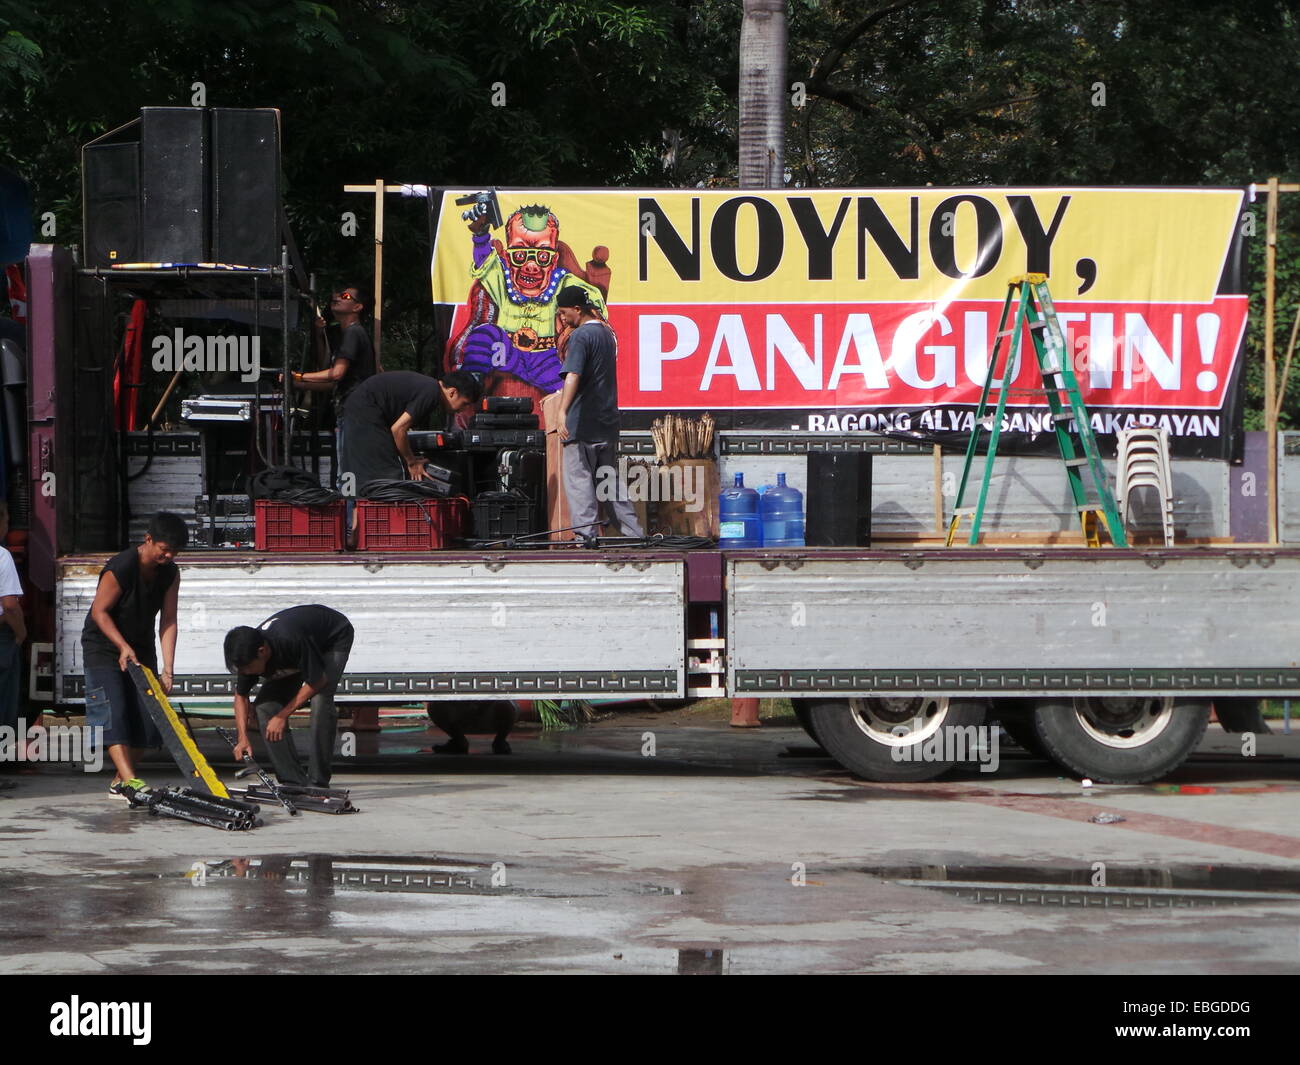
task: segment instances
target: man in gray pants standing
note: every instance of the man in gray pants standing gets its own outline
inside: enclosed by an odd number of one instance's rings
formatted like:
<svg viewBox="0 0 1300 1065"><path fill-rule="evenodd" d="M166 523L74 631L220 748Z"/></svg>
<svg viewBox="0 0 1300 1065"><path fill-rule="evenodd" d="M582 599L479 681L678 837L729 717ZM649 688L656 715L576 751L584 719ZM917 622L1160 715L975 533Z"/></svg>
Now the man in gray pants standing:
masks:
<svg viewBox="0 0 1300 1065"><path fill-rule="evenodd" d="M269 617L259 627L239 626L227 633L224 644L226 667L238 676L233 704L239 740L234 752L237 760L252 752L248 736L249 696L260 679L261 685L252 708L256 712L277 777L284 783L325 787L329 785L337 722L334 694L343 675L354 638L353 626L342 613L321 605L305 605L285 609ZM304 775L287 723L290 715L311 702L309 773Z"/></svg>
<svg viewBox="0 0 1300 1065"><path fill-rule="evenodd" d="M557 431L564 445L563 462L564 487L570 513L570 522L579 536L598 535L599 502L606 500L623 535L640 537L644 534L623 484L619 484L616 472L619 434L619 414L616 371L617 340L610 326L595 315L586 291L574 285L562 288L557 296L558 312L564 324L572 329L561 370L564 377ZM603 490L597 495L598 482L603 482Z"/></svg>

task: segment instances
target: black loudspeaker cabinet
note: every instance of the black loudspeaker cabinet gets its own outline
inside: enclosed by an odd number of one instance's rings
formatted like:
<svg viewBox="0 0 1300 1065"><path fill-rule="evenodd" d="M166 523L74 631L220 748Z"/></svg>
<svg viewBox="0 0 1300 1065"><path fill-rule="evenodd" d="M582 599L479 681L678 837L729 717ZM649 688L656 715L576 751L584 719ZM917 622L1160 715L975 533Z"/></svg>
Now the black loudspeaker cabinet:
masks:
<svg viewBox="0 0 1300 1065"><path fill-rule="evenodd" d="M208 110L195 107L144 107L141 112L140 210L141 214L141 257L146 262L198 263L210 260L210 214L209 181L210 153Z"/></svg>
<svg viewBox="0 0 1300 1065"><path fill-rule="evenodd" d="M140 145L137 139L119 142L93 142L84 146L82 151L83 207L83 256L86 267L108 268L114 264L140 261Z"/></svg>
<svg viewBox="0 0 1300 1065"><path fill-rule="evenodd" d="M539 531L546 529L548 516L545 451L533 449L510 449L500 451L498 458L498 473L501 489L519 491L533 502L534 528Z"/></svg>
<svg viewBox="0 0 1300 1065"><path fill-rule="evenodd" d="M534 402L531 397L513 396L489 396L481 399L479 409L486 412L527 414L534 413Z"/></svg>
<svg viewBox="0 0 1300 1065"><path fill-rule="evenodd" d="M211 113L212 163L212 259L218 263L251 266L278 266L280 259L280 112L269 108L248 109L214 108Z"/></svg>
<svg viewBox="0 0 1300 1065"><path fill-rule="evenodd" d="M482 412L472 415L469 427L479 429L491 429L496 428L509 429L513 428L522 429L538 429L540 423L538 414L510 413L491 413Z"/></svg>
<svg viewBox="0 0 1300 1065"><path fill-rule="evenodd" d="M808 456L805 541L808 546L840 547L863 547L871 545L871 502L872 454L865 452L810 452Z"/></svg>

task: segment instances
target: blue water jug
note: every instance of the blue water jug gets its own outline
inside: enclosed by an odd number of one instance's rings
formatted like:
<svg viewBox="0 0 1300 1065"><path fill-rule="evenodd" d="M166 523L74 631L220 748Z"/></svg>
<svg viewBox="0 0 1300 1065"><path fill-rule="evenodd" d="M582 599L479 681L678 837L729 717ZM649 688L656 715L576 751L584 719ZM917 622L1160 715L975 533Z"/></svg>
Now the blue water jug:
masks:
<svg viewBox="0 0 1300 1065"><path fill-rule="evenodd" d="M762 527L759 509L759 495L754 489L744 487L743 473L736 473L733 486L721 491L719 503L720 548L750 548L762 546Z"/></svg>
<svg viewBox="0 0 1300 1065"><path fill-rule="evenodd" d="M804 518L802 493L786 484L786 475L778 472L776 485L766 491L761 497L762 541L764 547L804 547Z"/></svg>

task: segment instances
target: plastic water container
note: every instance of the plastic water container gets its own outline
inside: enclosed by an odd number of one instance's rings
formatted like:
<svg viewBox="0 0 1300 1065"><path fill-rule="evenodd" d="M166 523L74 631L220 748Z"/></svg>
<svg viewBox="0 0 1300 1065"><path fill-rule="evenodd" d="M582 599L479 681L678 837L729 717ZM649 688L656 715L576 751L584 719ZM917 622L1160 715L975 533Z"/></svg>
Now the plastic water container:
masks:
<svg viewBox="0 0 1300 1065"><path fill-rule="evenodd" d="M752 548L762 546L762 523L759 508L759 495L754 489L745 487L742 472L734 475L734 485L721 491L719 503L720 548Z"/></svg>
<svg viewBox="0 0 1300 1065"><path fill-rule="evenodd" d="M764 547L804 547L804 514L802 493L786 484L786 473L777 473L777 484L762 494L760 511L762 526L762 543Z"/></svg>

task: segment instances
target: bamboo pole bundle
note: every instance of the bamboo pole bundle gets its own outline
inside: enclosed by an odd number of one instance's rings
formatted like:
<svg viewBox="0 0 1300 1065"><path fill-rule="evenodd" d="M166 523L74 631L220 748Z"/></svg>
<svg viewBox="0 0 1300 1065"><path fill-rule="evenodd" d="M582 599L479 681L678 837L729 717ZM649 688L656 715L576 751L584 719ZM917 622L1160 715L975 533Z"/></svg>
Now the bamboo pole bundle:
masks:
<svg viewBox="0 0 1300 1065"><path fill-rule="evenodd" d="M655 450L656 461L661 464L667 464L683 459L711 458L715 433L715 423L711 414L707 412L697 419L670 413L654 421L650 427Z"/></svg>

